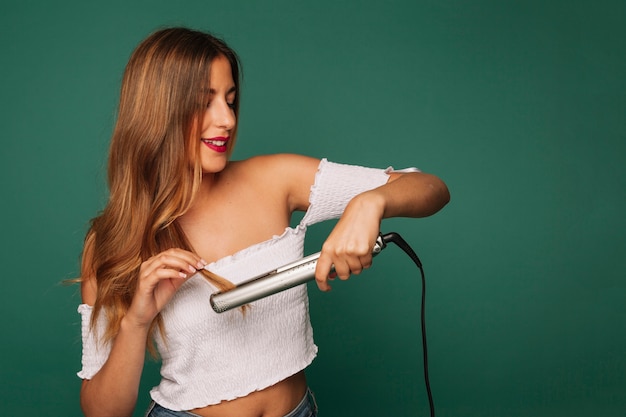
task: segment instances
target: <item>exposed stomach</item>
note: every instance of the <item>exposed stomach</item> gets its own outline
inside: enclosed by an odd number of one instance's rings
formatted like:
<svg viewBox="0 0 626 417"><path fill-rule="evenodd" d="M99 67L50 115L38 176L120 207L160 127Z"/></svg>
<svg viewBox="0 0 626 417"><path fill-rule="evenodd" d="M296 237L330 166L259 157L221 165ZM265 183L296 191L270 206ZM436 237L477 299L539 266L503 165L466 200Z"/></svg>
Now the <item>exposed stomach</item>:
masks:
<svg viewBox="0 0 626 417"><path fill-rule="evenodd" d="M286 415L298 405L306 393L307 387L306 377L304 371L301 371L288 378L262 390L253 392L244 397L201 408L190 410L190 412L203 417L282 417Z"/></svg>

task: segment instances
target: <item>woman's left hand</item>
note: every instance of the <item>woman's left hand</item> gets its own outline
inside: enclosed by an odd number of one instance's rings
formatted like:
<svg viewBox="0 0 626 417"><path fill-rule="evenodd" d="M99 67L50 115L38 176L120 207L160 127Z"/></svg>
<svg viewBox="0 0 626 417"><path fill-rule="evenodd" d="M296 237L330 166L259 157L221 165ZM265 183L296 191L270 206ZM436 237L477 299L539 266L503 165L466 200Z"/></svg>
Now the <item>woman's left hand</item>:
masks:
<svg viewBox="0 0 626 417"><path fill-rule="evenodd" d="M327 280L337 277L346 281L352 274L358 275L365 269L370 267L372 263L372 251L379 234L380 224L384 210L384 202L375 193L365 192L352 199L346 208L342 216L323 245L316 269L315 279L320 290L328 292L331 288ZM334 273L330 270L334 266Z"/></svg>

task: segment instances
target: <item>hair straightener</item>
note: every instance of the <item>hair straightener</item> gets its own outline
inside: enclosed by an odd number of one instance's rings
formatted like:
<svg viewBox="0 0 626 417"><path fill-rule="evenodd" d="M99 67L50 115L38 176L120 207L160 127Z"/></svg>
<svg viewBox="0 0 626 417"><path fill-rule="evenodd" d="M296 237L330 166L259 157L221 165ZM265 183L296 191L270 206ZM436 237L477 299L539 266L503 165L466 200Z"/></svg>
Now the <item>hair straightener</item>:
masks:
<svg viewBox="0 0 626 417"><path fill-rule="evenodd" d="M210 296L210 302L212 307L215 312L220 313L227 311L307 282L314 279L316 267L321 251L285 265L274 270L248 280L241 283L231 290L223 292L216 292ZM372 253L375 256L385 248L386 244L383 240L382 236L379 236L374 246ZM333 272L334 268L330 270Z"/></svg>
<svg viewBox="0 0 626 417"><path fill-rule="evenodd" d="M321 252L318 252L264 274L241 283L231 290L213 293L210 297L210 304L215 312L220 313L236 308L307 282L315 279L315 269ZM392 242L399 246L414 262L421 272L422 284L421 315L421 322L424 378L429 402L431 417L435 416L434 406L428 374L428 362L425 323L425 276L421 262L414 251L399 234L393 232L386 234L380 234L374 246L372 254L377 255L386 247L388 242Z"/></svg>

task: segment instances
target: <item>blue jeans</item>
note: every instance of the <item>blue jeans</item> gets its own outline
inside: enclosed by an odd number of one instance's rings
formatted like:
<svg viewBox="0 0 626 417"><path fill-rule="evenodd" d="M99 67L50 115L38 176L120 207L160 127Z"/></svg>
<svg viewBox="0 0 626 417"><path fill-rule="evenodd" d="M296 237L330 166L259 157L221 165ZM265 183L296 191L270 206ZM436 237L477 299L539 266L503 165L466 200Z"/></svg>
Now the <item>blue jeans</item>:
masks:
<svg viewBox="0 0 626 417"><path fill-rule="evenodd" d="M317 417L317 412L318 410L315 398L312 391L308 388L307 392L297 407L283 417ZM152 401L144 417L193 417L198 415L196 414L185 411L174 411L167 409Z"/></svg>

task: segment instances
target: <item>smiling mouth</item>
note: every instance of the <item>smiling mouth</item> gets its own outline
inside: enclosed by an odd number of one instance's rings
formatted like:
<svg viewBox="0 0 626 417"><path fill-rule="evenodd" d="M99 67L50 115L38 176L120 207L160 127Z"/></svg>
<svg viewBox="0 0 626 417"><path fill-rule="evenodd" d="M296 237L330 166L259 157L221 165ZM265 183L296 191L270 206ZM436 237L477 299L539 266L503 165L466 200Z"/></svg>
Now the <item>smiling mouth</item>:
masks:
<svg viewBox="0 0 626 417"><path fill-rule="evenodd" d="M226 146L224 145L228 142L225 140L216 140L202 139L202 142L216 146Z"/></svg>
<svg viewBox="0 0 626 417"><path fill-rule="evenodd" d="M201 140L206 146L215 151L221 153L225 152L227 149L227 144L230 138L226 137L215 137L210 139L202 138Z"/></svg>
<svg viewBox="0 0 626 417"><path fill-rule="evenodd" d="M211 144L217 146L223 146L228 142L229 138L227 137L216 137L212 138L201 138L201 141L207 144Z"/></svg>

